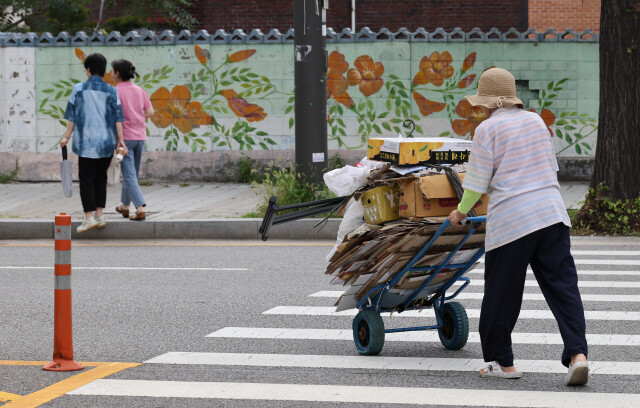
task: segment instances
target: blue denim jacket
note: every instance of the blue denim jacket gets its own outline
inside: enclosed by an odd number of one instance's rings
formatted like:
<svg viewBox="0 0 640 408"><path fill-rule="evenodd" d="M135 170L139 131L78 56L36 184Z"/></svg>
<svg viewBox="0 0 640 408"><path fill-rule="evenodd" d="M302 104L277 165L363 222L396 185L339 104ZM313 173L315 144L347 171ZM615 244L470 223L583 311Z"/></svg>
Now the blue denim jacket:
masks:
<svg viewBox="0 0 640 408"><path fill-rule="evenodd" d="M113 156L117 142L116 122L123 122L125 117L115 88L105 83L100 76L92 76L86 82L75 84L66 109L64 119L74 123L72 146L72 151L80 157L91 158L97 158Z"/></svg>

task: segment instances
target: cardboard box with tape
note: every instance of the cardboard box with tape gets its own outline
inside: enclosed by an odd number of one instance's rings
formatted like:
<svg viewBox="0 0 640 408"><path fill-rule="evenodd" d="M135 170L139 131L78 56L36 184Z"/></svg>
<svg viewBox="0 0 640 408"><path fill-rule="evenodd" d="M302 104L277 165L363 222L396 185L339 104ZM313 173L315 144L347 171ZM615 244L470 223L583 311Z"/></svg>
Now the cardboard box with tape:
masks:
<svg viewBox="0 0 640 408"><path fill-rule="evenodd" d="M397 183L400 187L399 215L404 218L415 217L423 217L446 216L459 205L459 200L454 190L446 176L442 174L437 174L418 178L414 177L399 179ZM484 193L474 208L477 215L486 215L489 201L489 196ZM457 174L462 182L464 178L464 173Z"/></svg>

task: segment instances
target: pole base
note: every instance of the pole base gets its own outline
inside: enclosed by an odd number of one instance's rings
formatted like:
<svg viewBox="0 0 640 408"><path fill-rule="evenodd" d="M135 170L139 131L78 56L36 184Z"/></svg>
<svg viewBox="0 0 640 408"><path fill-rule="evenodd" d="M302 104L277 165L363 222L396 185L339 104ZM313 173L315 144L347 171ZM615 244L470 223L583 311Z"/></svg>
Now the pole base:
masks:
<svg viewBox="0 0 640 408"><path fill-rule="evenodd" d="M51 371L76 371L84 369L85 367L79 364L72 360L55 360L50 363L44 366L42 370Z"/></svg>

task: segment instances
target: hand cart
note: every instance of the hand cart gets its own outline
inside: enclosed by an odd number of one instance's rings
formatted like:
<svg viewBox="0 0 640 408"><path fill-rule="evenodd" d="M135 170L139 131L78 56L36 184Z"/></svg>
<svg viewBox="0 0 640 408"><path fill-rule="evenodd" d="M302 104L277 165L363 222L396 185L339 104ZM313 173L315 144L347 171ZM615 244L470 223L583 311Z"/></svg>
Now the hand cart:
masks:
<svg viewBox="0 0 640 408"><path fill-rule="evenodd" d="M378 355L383 347L386 333L411 331L438 330L439 337L444 347L451 350L461 349L467 342L469 331L468 318L464 307L459 302L447 302L456 296L469 285L471 279L463 276L478 260L484 253L484 247L480 248L467 263L448 264L456 253L476 230L479 223L487 222L485 216L467 218L466 222L471 224L471 228L456 247L437 266L415 266L450 224L448 219L440 226L433 236L407 264L390 281L379 284L367 292L356 305L360 311L352 321L353 337L358 353L362 355ZM426 326L385 329L380 313L387 312L400 312L408 310L417 310L433 306L436 319L436 325ZM407 272L429 272L434 271L408 298L402 297L390 291ZM442 270L458 270L449 280L432 285L428 285ZM464 282L452 295L447 296L446 291L457 281Z"/></svg>

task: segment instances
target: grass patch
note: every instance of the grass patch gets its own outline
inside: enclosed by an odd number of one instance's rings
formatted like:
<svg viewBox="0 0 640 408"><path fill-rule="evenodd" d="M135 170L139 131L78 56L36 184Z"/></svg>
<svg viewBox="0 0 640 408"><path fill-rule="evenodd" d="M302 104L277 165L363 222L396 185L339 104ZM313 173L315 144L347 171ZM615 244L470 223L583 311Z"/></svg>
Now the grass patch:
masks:
<svg viewBox="0 0 640 408"><path fill-rule="evenodd" d="M153 184L153 182L151 181L139 181L138 185L139 184L141 186L152 186Z"/></svg>
<svg viewBox="0 0 640 408"><path fill-rule="evenodd" d="M186 183L182 183L178 186L182 187L186 187L190 186L190 183L188 183L184 182Z"/></svg>
<svg viewBox="0 0 640 408"><path fill-rule="evenodd" d="M15 179L19 171L19 168L18 161L16 158L15 166L14 170L8 173L4 173L0 172L0 184L7 184Z"/></svg>

